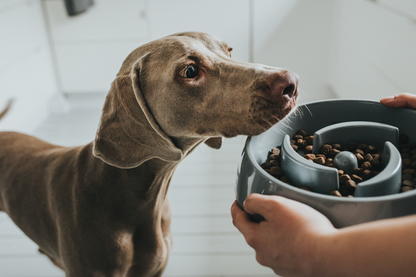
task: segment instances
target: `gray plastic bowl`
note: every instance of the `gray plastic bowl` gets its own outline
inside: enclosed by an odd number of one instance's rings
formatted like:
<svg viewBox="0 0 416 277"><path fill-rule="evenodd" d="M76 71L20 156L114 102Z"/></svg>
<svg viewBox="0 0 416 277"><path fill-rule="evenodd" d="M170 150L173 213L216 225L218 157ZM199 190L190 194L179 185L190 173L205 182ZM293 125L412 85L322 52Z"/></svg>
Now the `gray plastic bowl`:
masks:
<svg viewBox="0 0 416 277"><path fill-rule="evenodd" d="M282 145L283 138L287 134L292 137L298 129L302 129L308 132L314 132L331 124L352 121L364 121L377 122L396 126L400 132L406 134L411 142L416 142L416 111L408 109L390 109L375 101L364 100L336 99L309 103L298 107L297 111L293 113L264 133L255 137L248 137L237 173L236 198L241 208L246 196L252 193L258 193L270 195L280 195L301 202L310 206L327 216L334 226L339 228L380 219L390 218L408 215L416 213L416 190L383 196L346 198L338 197L306 191L287 184L275 178L262 169L260 165L266 161L270 149Z"/></svg>

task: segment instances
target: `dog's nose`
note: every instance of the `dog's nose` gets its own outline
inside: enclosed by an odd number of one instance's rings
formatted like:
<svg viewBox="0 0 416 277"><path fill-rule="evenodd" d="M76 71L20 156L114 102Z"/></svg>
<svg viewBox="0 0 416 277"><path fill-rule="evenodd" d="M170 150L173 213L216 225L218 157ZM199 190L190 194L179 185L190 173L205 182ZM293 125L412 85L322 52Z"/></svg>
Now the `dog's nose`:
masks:
<svg viewBox="0 0 416 277"><path fill-rule="evenodd" d="M292 98L296 96L298 87L299 77L296 73L289 71L285 70L272 74L268 79L270 92L274 95L286 95L290 98Z"/></svg>

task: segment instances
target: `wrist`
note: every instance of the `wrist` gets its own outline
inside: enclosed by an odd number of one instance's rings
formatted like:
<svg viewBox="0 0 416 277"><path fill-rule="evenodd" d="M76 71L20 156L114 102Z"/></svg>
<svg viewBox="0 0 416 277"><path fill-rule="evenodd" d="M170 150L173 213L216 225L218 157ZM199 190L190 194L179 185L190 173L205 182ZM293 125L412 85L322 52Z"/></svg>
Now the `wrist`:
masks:
<svg viewBox="0 0 416 277"><path fill-rule="evenodd" d="M334 229L328 231L317 236L314 242L313 251L310 255L312 259L307 269L305 276L318 276L322 277L327 276L339 276L335 275L338 261L340 260L336 257L338 252L333 251L335 247L339 234L339 230L334 228Z"/></svg>

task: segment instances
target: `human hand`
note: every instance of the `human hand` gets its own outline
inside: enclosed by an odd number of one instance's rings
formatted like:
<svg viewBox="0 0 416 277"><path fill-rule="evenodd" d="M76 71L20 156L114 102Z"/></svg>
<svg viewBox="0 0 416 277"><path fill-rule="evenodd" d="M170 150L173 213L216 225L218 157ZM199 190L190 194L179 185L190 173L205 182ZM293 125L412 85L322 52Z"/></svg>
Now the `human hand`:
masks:
<svg viewBox="0 0 416 277"><path fill-rule="evenodd" d="M386 106L392 108L402 108L400 107L407 108L416 109L416 95L415 95L408 93L404 93L393 97L387 97L380 100L381 103Z"/></svg>
<svg viewBox="0 0 416 277"><path fill-rule="evenodd" d="M315 269L313 268L319 258L319 248L325 239L337 231L326 217L312 208L299 202L278 196L272 196L256 194L250 194L246 199L244 203L245 212L239 208L236 202L232 205L231 210L234 224L243 235L248 243L256 252L256 260L262 265L272 268L276 274L280 274L286 276L304 276L313 275ZM252 222L248 214L260 214L266 219L259 223Z"/></svg>

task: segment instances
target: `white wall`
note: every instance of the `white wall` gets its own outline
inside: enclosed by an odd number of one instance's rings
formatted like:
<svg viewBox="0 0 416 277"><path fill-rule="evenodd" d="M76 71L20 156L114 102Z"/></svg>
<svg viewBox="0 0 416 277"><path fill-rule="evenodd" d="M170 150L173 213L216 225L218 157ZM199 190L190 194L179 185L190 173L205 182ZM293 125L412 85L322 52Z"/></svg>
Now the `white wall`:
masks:
<svg viewBox="0 0 416 277"><path fill-rule="evenodd" d="M199 0L190 1L184 0L151 0L149 3L149 22L151 37L152 40L175 33L187 31L197 31L209 33L225 41L233 48L232 55L233 59L246 62L250 61L249 60L249 0L209 0L211 1Z"/></svg>
<svg viewBox="0 0 416 277"><path fill-rule="evenodd" d="M184 31L200 31L210 33L221 38L234 48L232 55L234 59L247 62L253 62L291 69L301 75L301 102L334 97L327 84L329 63L329 54L332 30L332 11L334 7L332 0L316 0L312 1L304 0L230 0L196 1L174 0L151 0L149 4L149 22L152 40L173 33Z"/></svg>
<svg viewBox="0 0 416 277"><path fill-rule="evenodd" d="M53 49L53 54L57 62L57 74L63 93L84 93L107 92L122 63L129 53L142 44L148 42L148 33L146 7L146 0L94 0L94 5L85 12L71 18L66 14L64 0L43 0L46 8L46 21L51 31L51 38Z"/></svg>
<svg viewBox="0 0 416 277"><path fill-rule="evenodd" d="M340 97L349 98L360 98L377 100L385 96L398 94L405 91L416 93L416 0L380 0L376 2L360 0L343 0L337 1L336 14L337 36L335 40L333 56L331 62L329 83Z"/></svg>
<svg viewBox="0 0 416 277"><path fill-rule="evenodd" d="M46 30L45 27L40 0L27 0L23 1L15 0L4 0L0 2L0 35L1 39L0 50L0 110L4 107L8 99L14 98L15 100L10 111L0 123L0 130L12 130L30 133L47 116L49 100L58 91L55 79Z"/></svg>
<svg viewBox="0 0 416 277"><path fill-rule="evenodd" d="M300 76L300 86L301 92L299 102L305 102L334 97L328 86L328 79L330 58L329 54L331 46L334 4L334 0L316 0L312 1L306 0L254 0L254 62L290 69Z"/></svg>

